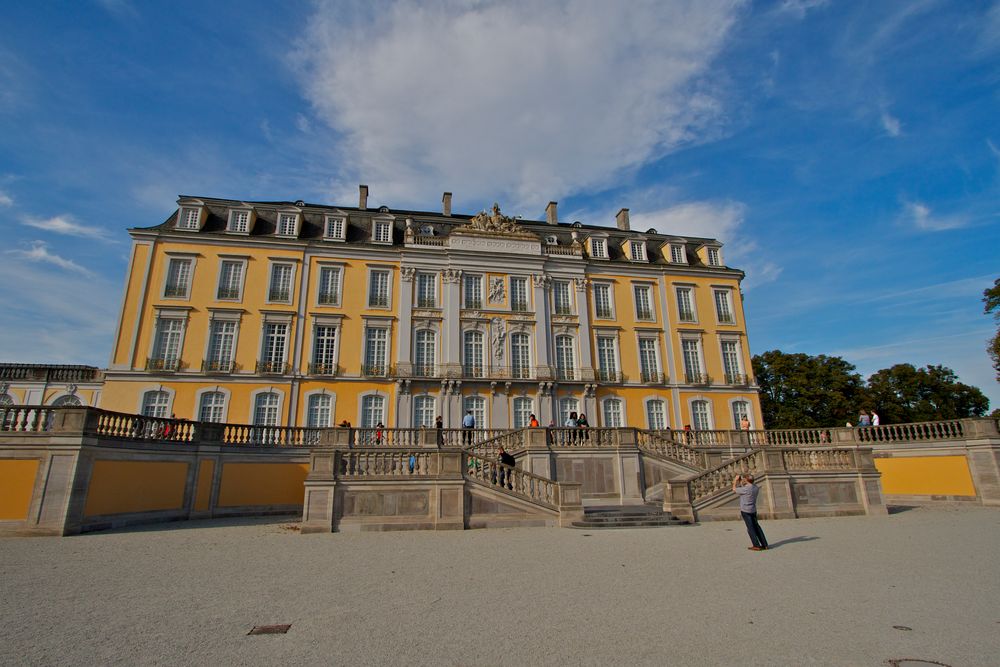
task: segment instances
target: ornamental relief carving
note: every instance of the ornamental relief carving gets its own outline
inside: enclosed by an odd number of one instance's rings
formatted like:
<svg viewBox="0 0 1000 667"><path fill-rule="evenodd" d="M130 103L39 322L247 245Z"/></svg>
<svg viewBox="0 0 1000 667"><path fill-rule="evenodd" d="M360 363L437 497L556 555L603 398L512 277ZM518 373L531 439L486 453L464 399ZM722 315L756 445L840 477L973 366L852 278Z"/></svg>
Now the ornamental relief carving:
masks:
<svg viewBox="0 0 1000 667"><path fill-rule="evenodd" d="M412 282L416 271L415 267L401 267L401 280L404 282Z"/></svg>
<svg viewBox="0 0 1000 667"><path fill-rule="evenodd" d="M461 270L455 269L444 269L441 273L442 281L445 283L457 283L460 281L462 273Z"/></svg>
<svg viewBox="0 0 1000 667"><path fill-rule="evenodd" d="M577 316L573 315L552 315L552 324L577 324Z"/></svg>
<svg viewBox="0 0 1000 667"><path fill-rule="evenodd" d="M505 288L505 282L503 277L493 276L495 277L490 277L489 294L489 303L502 303L506 297Z"/></svg>
<svg viewBox="0 0 1000 667"><path fill-rule="evenodd" d="M586 278L580 277L574 278L575 286L577 291L585 291L590 285L590 280Z"/></svg>
<svg viewBox="0 0 1000 667"><path fill-rule="evenodd" d="M515 219L502 214L498 203L494 203L491 212L483 211L476 215L465 225L454 231L461 233L468 233L504 236L512 236L527 239L537 239L537 236L521 228Z"/></svg>
<svg viewBox="0 0 1000 667"><path fill-rule="evenodd" d="M544 275L532 274L532 280L534 287L539 288L543 288L548 289L551 284L551 279L548 275Z"/></svg>

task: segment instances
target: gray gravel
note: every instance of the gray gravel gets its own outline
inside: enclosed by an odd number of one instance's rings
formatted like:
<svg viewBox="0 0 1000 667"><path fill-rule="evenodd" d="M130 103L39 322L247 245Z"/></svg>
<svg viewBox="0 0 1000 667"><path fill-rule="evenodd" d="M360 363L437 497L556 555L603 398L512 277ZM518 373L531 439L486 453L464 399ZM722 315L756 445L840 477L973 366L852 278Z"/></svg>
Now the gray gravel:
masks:
<svg viewBox="0 0 1000 667"><path fill-rule="evenodd" d="M446 532L299 535L290 521L236 520L195 522L63 538L0 538L0 664L28 664L428 664L887 665L892 658L936 661L953 667L1000 664L1000 508L915 508L888 516L762 522L774 549L754 554L741 523L722 522L690 527L618 530L516 529ZM286 635L246 636L255 625L292 624Z"/></svg>

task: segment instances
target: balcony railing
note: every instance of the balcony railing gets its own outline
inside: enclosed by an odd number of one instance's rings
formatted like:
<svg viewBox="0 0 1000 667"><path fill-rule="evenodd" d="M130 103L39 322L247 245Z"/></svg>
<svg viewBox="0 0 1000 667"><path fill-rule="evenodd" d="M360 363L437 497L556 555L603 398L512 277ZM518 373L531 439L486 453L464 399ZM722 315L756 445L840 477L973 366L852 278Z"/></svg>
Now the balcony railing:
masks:
<svg viewBox="0 0 1000 667"><path fill-rule="evenodd" d="M202 372L209 373L232 373L235 367L233 360L203 360L201 367Z"/></svg>
<svg viewBox="0 0 1000 667"><path fill-rule="evenodd" d="M172 285L168 284L164 290L164 297L186 297L188 292L186 285Z"/></svg>
<svg viewBox="0 0 1000 667"><path fill-rule="evenodd" d="M180 366L180 359L174 358L150 358L146 360L145 370L150 371L176 372Z"/></svg>
<svg viewBox="0 0 1000 667"><path fill-rule="evenodd" d="M725 381L727 385L745 386L749 384L749 379L747 375L743 374L737 374L727 373L725 376Z"/></svg>
<svg viewBox="0 0 1000 667"><path fill-rule="evenodd" d="M555 372L557 380L572 381L577 379L577 374L574 368L564 368L556 367Z"/></svg>
<svg viewBox="0 0 1000 667"><path fill-rule="evenodd" d="M370 295L368 302L368 307L377 307L381 308L388 307L388 296L384 295Z"/></svg>
<svg viewBox="0 0 1000 667"><path fill-rule="evenodd" d="M693 311L685 310L681 310L679 313L679 320L682 322L696 322L695 317Z"/></svg>
<svg viewBox="0 0 1000 667"><path fill-rule="evenodd" d="M515 312L528 312L529 310L528 303L525 301L511 301L511 310Z"/></svg>
<svg viewBox="0 0 1000 667"><path fill-rule="evenodd" d="M239 288L233 287L219 287L217 294L217 300L229 300L238 299L240 292Z"/></svg>
<svg viewBox="0 0 1000 667"><path fill-rule="evenodd" d="M362 375L369 377L386 377L389 373L389 367L385 364L362 364Z"/></svg>
<svg viewBox="0 0 1000 667"><path fill-rule="evenodd" d="M439 372L437 366L434 364L414 363L412 366L412 377L434 378L439 376Z"/></svg>
<svg viewBox="0 0 1000 667"><path fill-rule="evenodd" d="M596 318L601 319L613 319L613 314L611 310L602 308L597 308L595 311Z"/></svg>
<svg viewBox="0 0 1000 667"><path fill-rule="evenodd" d="M721 324L735 324L735 319L732 314L718 314L718 322Z"/></svg>
<svg viewBox="0 0 1000 667"><path fill-rule="evenodd" d="M555 304L555 315L573 315L572 310L570 306L565 304Z"/></svg>
<svg viewBox="0 0 1000 667"><path fill-rule="evenodd" d="M652 310L642 309L637 311L637 319L640 320L650 321L654 320L654 316Z"/></svg>
<svg viewBox="0 0 1000 667"><path fill-rule="evenodd" d="M436 237L424 235L415 235L407 242L415 245L432 246L443 246L445 243L445 239L440 237Z"/></svg>
<svg viewBox="0 0 1000 667"><path fill-rule="evenodd" d="M310 375L334 376L338 375L338 365L331 363L315 362L309 364L308 371Z"/></svg>
<svg viewBox="0 0 1000 667"><path fill-rule="evenodd" d="M318 296L318 305L335 306L339 306L340 304L339 294L334 292L320 292Z"/></svg>
<svg viewBox="0 0 1000 667"><path fill-rule="evenodd" d="M685 372L685 380L687 384L700 385L709 385L711 382L711 378L707 374L701 373L695 373Z"/></svg>
<svg viewBox="0 0 1000 667"><path fill-rule="evenodd" d="M663 373L657 370L643 369L640 374L642 383L653 384L663 384L665 381L665 377Z"/></svg>
<svg viewBox="0 0 1000 667"><path fill-rule="evenodd" d="M482 299L478 298L465 297L463 308L468 309L482 309Z"/></svg>
<svg viewBox="0 0 1000 667"><path fill-rule="evenodd" d="M598 368L596 371L596 377L599 382L614 383L620 383L623 381L623 377L620 371L615 369L608 369Z"/></svg>
<svg viewBox="0 0 1000 667"><path fill-rule="evenodd" d="M435 298L422 297L418 297L417 302L417 308L437 308L437 303Z"/></svg>
<svg viewBox="0 0 1000 667"><path fill-rule="evenodd" d="M579 247L551 245L543 245L542 247L544 254L549 255L581 256L582 256L582 249Z"/></svg>
<svg viewBox="0 0 1000 667"><path fill-rule="evenodd" d="M290 290L284 289L271 289L269 291L268 300L274 302L289 302L291 299L291 294Z"/></svg>
<svg viewBox="0 0 1000 667"><path fill-rule="evenodd" d="M288 372L289 365L285 362L271 361L259 361L256 366L256 372L259 374L278 375L282 375Z"/></svg>
<svg viewBox="0 0 1000 667"><path fill-rule="evenodd" d="M485 377L484 366L480 364L463 364L463 377L480 378Z"/></svg>

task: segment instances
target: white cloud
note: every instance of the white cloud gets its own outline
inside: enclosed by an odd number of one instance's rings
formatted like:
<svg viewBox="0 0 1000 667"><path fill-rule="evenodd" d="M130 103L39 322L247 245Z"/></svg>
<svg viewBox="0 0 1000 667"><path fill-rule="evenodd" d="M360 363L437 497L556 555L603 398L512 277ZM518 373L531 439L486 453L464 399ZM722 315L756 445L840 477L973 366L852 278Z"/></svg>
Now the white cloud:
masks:
<svg viewBox="0 0 1000 667"><path fill-rule="evenodd" d="M891 115L887 110L882 109L880 118L882 126L888 135L895 138L901 136L902 129L900 121Z"/></svg>
<svg viewBox="0 0 1000 667"><path fill-rule="evenodd" d="M717 134L723 112L707 72L738 13L741 1L657 3L552 2L542 3L402 2L372 10L346 8L341 4L319 5L297 63L306 92L318 116L346 138L337 156L344 167L333 186L335 198L350 196L359 181L371 184L375 194L397 201L426 201L429 192L448 190L473 199L512 198L514 206L543 206L546 201L598 186L673 149Z"/></svg>
<svg viewBox="0 0 1000 667"><path fill-rule="evenodd" d="M0 205L5 206L9 206L13 205L13 199L3 191L0 191Z"/></svg>
<svg viewBox="0 0 1000 667"><path fill-rule="evenodd" d="M919 201L913 202L904 202L900 218L904 224L911 225L920 231L940 231L964 227L968 222L966 218L959 216L934 216L929 206Z"/></svg>
<svg viewBox="0 0 1000 667"><path fill-rule="evenodd" d="M49 252L47 244L41 240L31 241L29 249L19 250L6 250L6 254L32 262L38 262L52 264L65 270L81 274L89 277L94 276L92 272L82 266L60 256Z"/></svg>
<svg viewBox="0 0 1000 667"><path fill-rule="evenodd" d="M793 14L798 18L804 18L809 11L824 6L828 4L828 0L784 0L780 6L779 11Z"/></svg>
<svg viewBox="0 0 1000 667"><path fill-rule="evenodd" d="M40 218L32 216L23 217L23 225L62 235L74 236L84 238L91 238L111 242L112 240L107 230L97 227L85 225L78 222L70 215L65 214L46 218Z"/></svg>
<svg viewBox="0 0 1000 667"><path fill-rule="evenodd" d="M297 128L300 132L307 133L311 132L311 123L309 119L303 114L300 113L295 115L295 124Z"/></svg>

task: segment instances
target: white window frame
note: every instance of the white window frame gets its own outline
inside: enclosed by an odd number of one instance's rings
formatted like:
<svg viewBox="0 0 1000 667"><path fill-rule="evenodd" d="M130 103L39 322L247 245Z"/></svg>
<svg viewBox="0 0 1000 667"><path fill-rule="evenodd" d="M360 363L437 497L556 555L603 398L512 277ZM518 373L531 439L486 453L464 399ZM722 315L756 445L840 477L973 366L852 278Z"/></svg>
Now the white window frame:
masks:
<svg viewBox="0 0 1000 667"><path fill-rule="evenodd" d="M720 360L722 365L723 375L726 384L738 384L735 382L731 382L730 373L727 373L727 366L726 359L725 344L729 343L735 346L736 371L735 375L746 378L747 376L743 360L742 349L742 345L739 338L726 336L719 337L719 348Z"/></svg>
<svg viewBox="0 0 1000 667"><path fill-rule="evenodd" d="M648 430L662 430L670 428L669 409L669 405L667 399L662 396L652 396L644 399L645 416ZM663 426L656 426L651 418L650 406L655 403L659 403L662 409Z"/></svg>
<svg viewBox="0 0 1000 667"><path fill-rule="evenodd" d="M671 243L669 246L669 263L676 264L687 264L687 258L684 244Z"/></svg>
<svg viewBox="0 0 1000 667"><path fill-rule="evenodd" d="M553 367L556 371L556 376L557 380L572 380L576 379L577 361L578 356L577 351L577 342L576 337L565 333L561 333L554 336L552 340L553 350ZM569 357L567 366L562 363L561 354L561 350L568 350ZM569 339L569 344L568 348L564 346L561 349L560 342Z"/></svg>
<svg viewBox="0 0 1000 667"><path fill-rule="evenodd" d="M215 291L215 301L242 303L247 271L248 259L244 257L220 256ZM240 265L238 286L236 287L237 297L220 297L220 293L223 287L222 283L224 268L227 263Z"/></svg>
<svg viewBox="0 0 1000 667"><path fill-rule="evenodd" d="M258 356L258 364L264 363L279 364L283 367L288 364L288 357L291 345L293 341L292 322L283 320L271 320L265 319L261 326L261 337ZM284 343L282 349L282 354L280 359L274 359L265 356L267 348L268 336L268 327L272 325L281 325L285 327ZM266 374L275 374L273 371Z"/></svg>
<svg viewBox="0 0 1000 667"><path fill-rule="evenodd" d="M721 325L736 325L736 320L731 288L726 287L722 288L715 287L713 290L713 302L715 309L717 323ZM723 315L720 311L720 296L723 300L725 306L728 311L729 319L723 319Z"/></svg>
<svg viewBox="0 0 1000 667"><path fill-rule="evenodd" d="M593 295L594 303L594 319L616 320L616 315L614 293L614 284L610 282L598 281L593 281L593 287L594 291ZM603 287L607 289L608 300L608 304L611 315L606 317L598 312L598 306L597 291L598 287Z"/></svg>
<svg viewBox="0 0 1000 667"><path fill-rule="evenodd" d="M414 428L430 428L434 426L437 413L437 401L435 396L430 394L421 394L413 397L413 403L412 420ZM428 413L429 417L421 418L421 411ZM429 402L430 408L426 407Z"/></svg>
<svg viewBox="0 0 1000 667"><path fill-rule="evenodd" d="M371 242L382 245L393 245L393 223L391 220L379 219L373 219L371 233Z"/></svg>
<svg viewBox="0 0 1000 667"><path fill-rule="evenodd" d="M509 284L510 304L512 312L530 312L531 308L531 291L528 286L528 278L525 276L510 276ZM523 309L514 307L521 302L515 302L515 288L514 290L515 280L519 285L523 285L524 289L523 294L524 294Z"/></svg>
<svg viewBox="0 0 1000 667"><path fill-rule="evenodd" d="M580 407L580 400L572 396L565 396L558 399L556 406L558 413L558 420L555 426L563 428L571 412L577 412L579 415Z"/></svg>
<svg viewBox="0 0 1000 667"><path fill-rule="evenodd" d="M711 248L711 247L707 249L707 253L708 265L714 267L723 266L722 262L721 253L721 249L717 248Z"/></svg>
<svg viewBox="0 0 1000 667"><path fill-rule="evenodd" d="M708 375L704 357L704 351L702 341L700 336L685 335L681 337L681 351L680 360L685 384L691 384L688 381L691 376L696 376L696 382L701 378L707 378ZM697 356L696 358L699 365L699 368L696 373L690 373L687 362L687 355L685 349L685 343L694 343Z"/></svg>
<svg viewBox="0 0 1000 667"><path fill-rule="evenodd" d="M602 382L616 382L622 373L620 350L620 346L617 334L605 331L603 332L596 332L594 343L596 355L597 367L596 369L599 377L606 377L607 379L597 381ZM601 355L601 340L612 340L612 349L614 369L605 368L603 362Z"/></svg>
<svg viewBox="0 0 1000 667"><path fill-rule="evenodd" d="M234 208L229 211L226 230L228 233L244 235L249 235L253 220L253 210L249 208ZM240 229L236 227L237 215L246 214L245 229Z"/></svg>
<svg viewBox="0 0 1000 667"><path fill-rule="evenodd" d="M212 312L210 316L208 329L205 344L205 351L203 357L203 364L207 364L214 362L221 364L227 363L231 370L235 370L235 360L237 355L240 327L240 318L238 314L234 315L229 313L223 314L219 312ZM212 359L213 345L215 338L215 332L216 326L223 324L233 324L232 342L231 351L228 359L222 359L220 354L220 359ZM224 372L211 370L205 372ZM204 365L202 370L205 371Z"/></svg>
<svg viewBox="0 0 1000 667"><path fill-rule="evenodd" d="M422 271L416 274L414 281L414 299L415 307L420 308L439 308L438 285L438 273ZM429 305L423 300L422 285L430 285L431 290Z"/></svg>
<svg viewBox="0 0 1000 667"><path fill-rule="evenodd" d="M590 237L590 256L592 259L609 260L608 247L608 242L607 238L601 237ZM598 246L594 244L601 244Z"/></svg>
<svg viewBox="0 0 1000 667"><path fill-rule="evenodd" d="M287 305L291 304L295 301L296 271L296 263L287 261L277 261L271 260L269 268L269 274L267 286L266 303L271 304L282 304ZM273 298L275 291L275 287L274 283L277 271L280 266L282 268L287 267L289 271L288 288L288 299Z"/></svg>
<svg viewBox="0 0 1000 667"><path fill-rule="evenodd" d="M230 405L231 391L221 386L214 386L200 389L195 393L195 404L196 408L195 419L198 421L207 421L202 418L202 403L206 395L213 394L220 394L223 398L221 409L220 419L216 423L226 423L228 420L228 410Z"/></svg>
<svg viewBox="0 0 1000 667"><path fill-rule="evenodd" d="M390 347L392 342L392 331L388 323L380 322L366 322L363 330L362 349L362 375L366 377L387 377L389 373ZM369 355L369 333L375 331L384 331L385 343L381 355L381 359L375 358L376 355ZM376 346L379 342L374 336L370 342Z"/></svg>
<svg viewBox="0 0 1000 667"><path fill-rule="evenodd" d="M525 331L513 331L508 335L509 343L509 365L512 376L518 379L526 379L532 377L532 339L531 334ZM514 354L514 348L515 336L519 339L522 335L526 340L526 349L525 362L522 369L521 365L515 365L514 360L519 356Z"/></svg>
<svg viewBox="0 0 1000 667"><path fill-rule="evenodd" d="M647 334L641 334L636 337L637 362L638 362L640 374L640 380L644 382L661 382L663 374L660 347L660 340L658 335L651 335ZM654 367L651 369L652 379L647 379L643 376L649 375L644 371L643 364L643 350L642 346L643 342L651 342L653 346L653 359Z"/></svg>
<svg viewBox="0 0 1000 667"><path fill-rule="evenodd" d="M635 318L636 321L647 322L656 322L656 311L653 296L653 285L649 283L633 283L632 287L633 295L633 303ZM648 308L648 316L643 316L639 307L639 296L640 292L645 292L646 304Z"/></svg>
<svg viewBox="0 0 1000 667"><path fill-rule="evenodd" d="M347 221L346 217L338 215L327 215L324 219L324 234L323 239L329 241L346 241L346 236ZM336 234L331 234L331 229L340 232ZM336 229L339 224L339 230Z"/></svg>
<svg viewBox="0 0 1000 667"><path fill-rule="evenodd" d="M462 331L461 342L461 356L462 372L463 376L468 377L482 378L486 376L489 352L487 336L483 332L476 329L467 329ZM470 360L468 352L469 347L468 338L474 335L479 337L478 345L480 350L478 360Z"/></svg>
<svg viewBox="0 0 1000 667"><path fill-rule="evenodd" d="M560 279L552 280L552 313L558 315L574 315L572 291L569 280ZM564 294L565 300L564 307L560 309L560 293Z"/></svg>
<svg viewBox="0 0 1000 667"><path fill-rule="evenodd" d="M484 278L483 274L463 273L461 286L462 288L462 309L482 309L485 303L484 285L483 287ZM474 303L470 301L469 289L470 285L475 285L478 292L478 303Z"/></svg>
<svg viewBox="0 0 1000 667"><path fill-rule="evenodd" d="M740 430L740 420L737 416L735 409L737 404L742 403L746 404L746 415L750 424L750 430L755 429L755 418L753 410L753 404L748 398L742 397L737 397L729 400L729 414L733 421L733 430Z"/></svg>
<svg viewBox="0 0 1000 667"><path fill-rule="evenodd" d="M629 248L628 259L633 262L648 262L648 256L646 250L646 241L628 240Z"/></svg>
<svg viewBox="0 0 1000 667"><path fill-rule="evenodd" d="M335 422L336 394L330 392L325 389L307 391L303 395L303 405L304 409L303 420L303 425L308 428L328 428L333 426ZM311 414L312 404L314 399L325 399L329 402L328 409L328 417L325 424L311 424Z"/></svg>
<svg viewBox="0 0 1000 667"><path fill-rule="evenodd" d="M136 414L151 418L164 419L170 418L173 413L174 392L165 387L153 387L145 390L141 392L139 397L140 401L139 409ZM162 394L165 398L164 405L155 407L162 407L163 414L147 414L146 409L146 397L150 394Z"/></svg>
<svg viewBox="0 0 1000 667"><path fill-rule="evenodd" d="M174 229L186 231L199 231L201 227L204 208L201 206L185 206L183 205L179 207L178 218ZM191 212L195 214L194 225L190 224L190 216Z"/></svg>
<svg viewBox="0 0 1000 667"><path fill-rule="evenodd" d="M698 310L696 305L695 288L691 285L674 285L674 292L677 308L677 320L681 323L698 323ZM686 292L688 295L688 299L690 307L690 318L685 318L682 308L681 297L681 292Z"/></svg>
<svg viewBox="0 0 1000 667"><path fill-rule="evenodd" d="M362 428L375 428L378 423L382 423L384 427L389 418L389 402L388 397L385 393L378 391L370 391L362 393L358 396L357 411L357 424ZM381 402L378 419L373 419L371 424L365 420L365 404L369 399L373 401L377 400Z"/></svg>
<svg viewBox="0 0 1000 667"><path fill-rule="evenodd" d="M471 403L475 402L482 407L472 409L475 422L475 430L490 428L487 423L489 413L486 398L478 394L464 395L462 401L462 419L465 416Z"/></svg>
<svg viewBox="0 0 1000 667"><path fill-rule="evenodd" d="M318 270L317 275L316 302L317 306L338 308L342 306L343 300L344 276L345 273L343 264L333 264L320 262L317 266ZM324 291L325 284L324 275L328 272L333 272L337 274L337 281L335 293L331 299L324 300L324 295L330 294Z"/></svg>
<svg viewBox="0 0 1000 667"><path fill-rule="evenodd" d="M247 424L255 426L278 427L282 426L282 419L285 395L283 391L279 388L272 386L251 391L249 405L249 414ZM275 418L275 424L258 424L256 421L256 412L258 396L265 394L277 394L277 404Z"/></svg>
<svg viewBox="0 0 1000 667"><path fill-rule="evenodd" d="M336 375L339 368L339 357L342 335L342 329L340 321L333 321L323 318L315 318L312 324L311 347L309 357L309 366L310 374L332 375ZM333 329L333 344L332 357L329 362L321 364L317 360L317 354L319 350L317 343L319 339L318 330L320 327ZM324 365L324 372L320 373L314 372L319 365ZM326 366L332 367L330 372L325 370Z"/></svg>
<svg viewBox="0 0 1000 667"><path fill-rule="evenodd" d="M392 306L393 280L393 271L391 267L385 266L369 266L367 276L366 297L365 301L366 309L373 310L390 310ZM375 274L385 274L386 294L385 305L373 305L372 300L372 282Z"/></svg>
<svg viewBox="0 0 1000 667"><path fill-rule="evenodd" d="M511 402L511 428L517 429L528 428L530 424L530 415L535 414L534 401L530 396L519 396L513 398ZM522 408L527 404L527 409Z"/></svg>
<svg viewBox="0 0 1000 667"><path fill-rule="evenodd" d="M438 358L438 334L435 329L427 327L422 327L413 331L413 344L412 363L414 367L414 375L417 377L435 377ZM422 346L420 339L427 336L431 337L431 346ZM429 350L429 356L423 353Z"/></svg>
<svg viewBox="0 0 1000 667"><path fill-rule="evenodd" d="M624 399L618 396L609 396L601 399L601 426L607 428L618 428L623 427L629 423L626 414L626 403ZM620 411L620 424L614 425L609 424L608 415L608 408L609 404L617 404Z"/></svg>
<svg viewBox="0 0 1000 667"><path fill-rule="evenodd" d="M297 211L278 210L275 223L275 236L287 238L298 238L302 218L301 213ZM285 229L287 218L291 218L292 224L292 230L288 231Z"/></svg>
<svg viewBox="0 0 1000 667"><path fill-rule="evenodd" d="M157 356L160 351L161 329L161 322L168 321L180 321L180 326L176 355L175 360L177 364L176 370L180 370L180 365L183 359L184 353L184 347L188 322L187 312L168 311L164 310L162 311L157 311L154 321L154 325L147 357L148 360L165 360L167 357Z"/></svg>
<svg viewBox="0 0 1000 667"><path fill-rule="evenodd" d="M168 259L164 279L162 293L162 298L176 300L189 300L194 279L195 270L197 265L196 259L194 255L180 255L168 254ZM174 265L181 266L184 262L188 265L186 281L185 282L183 294L168 294L168 289L170 286L171 270Z"/></svg>
<svg viewBox="0 0 1000 667"><path fill-rule="evenodd" d="M688 412L690 420L690 424L693 429L700 430L715 430L715 424L713 404L710 399L701 395L693 396L688 399ZM706 413L707 428L700 428L695 417L695 404L699 402L705 402L707 415Z"/></svg>

